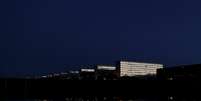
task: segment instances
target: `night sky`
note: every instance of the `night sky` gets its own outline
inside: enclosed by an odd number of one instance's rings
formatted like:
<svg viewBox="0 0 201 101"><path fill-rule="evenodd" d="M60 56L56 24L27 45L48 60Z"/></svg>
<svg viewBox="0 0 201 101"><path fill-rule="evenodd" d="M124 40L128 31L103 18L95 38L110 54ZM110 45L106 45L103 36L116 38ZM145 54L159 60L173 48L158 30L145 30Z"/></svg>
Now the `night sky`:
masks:
<svg viewBox="0 0 201 101"><path fill-rule="evenodd" d="M201 1L185 0L104 0L52 0L0 0L0 76L15 76L32 75L44 73L65 71L71 69L77 69L80 65L97 64L114 64L115 61L123 59L135 61L161 63L167 66L171 66L185 64L201 63Z"/></svg>

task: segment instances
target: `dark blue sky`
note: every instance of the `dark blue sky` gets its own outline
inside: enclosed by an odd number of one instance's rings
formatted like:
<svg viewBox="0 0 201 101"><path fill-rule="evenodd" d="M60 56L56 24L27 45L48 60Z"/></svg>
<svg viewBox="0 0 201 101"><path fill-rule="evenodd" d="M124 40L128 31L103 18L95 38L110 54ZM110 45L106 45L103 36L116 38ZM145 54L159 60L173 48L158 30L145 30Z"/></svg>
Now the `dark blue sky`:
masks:
<svg viewBox="0 0 201 101"><path fill-rule="evenodd" d="M191 0L109 0L101 1L93 0L79 0L81 1L73 0L1 0L0 3L0 76L18 76L30 74L65 71L78 65L95 64L113 64L115 60L125 59L137 61L160 63L170 66L184 64L201 63L201 49L200 45L201 41L201 11L200 0L195 1Z"/></svg>

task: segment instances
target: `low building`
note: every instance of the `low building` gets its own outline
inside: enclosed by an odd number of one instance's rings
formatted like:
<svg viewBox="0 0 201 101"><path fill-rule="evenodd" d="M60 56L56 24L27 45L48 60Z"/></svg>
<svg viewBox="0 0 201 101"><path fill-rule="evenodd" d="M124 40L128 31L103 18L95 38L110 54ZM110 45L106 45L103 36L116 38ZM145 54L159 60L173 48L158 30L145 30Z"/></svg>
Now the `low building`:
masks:
<svg viewBox="0 0 201 101"><path fill-rule="evenodd" d="M83 80L95 80L95 69L81 69L80 72L80 79Z"/></svg>
<svg viewBox="0 0 201 101"><path fill-rule="evenodd" d="M103 65L97 65L96 70L96 79L99 80L113 80L117 78L116 66L115 68L115 66Z"/></svg>
<svg viewBox="0 0 201 101"><path fill-rule="evenodd" d="M79 75L80 72L76 70L77 71L72 70L70 72L69 70L66 74L66 75L65 79L72 80L79 80L80 74Z"/></svg>
<svg viewBox="0 0 201 101"><path fill-rule="evenodd" d="M130 77L135 76L141 76L152 75L156 75L157 71L157 69L163 68L163 65L162 64L148 63L139 62L127 61L119 61L117 65L118 69L117 71L118 71L120 77L126 76Z"/></svg>

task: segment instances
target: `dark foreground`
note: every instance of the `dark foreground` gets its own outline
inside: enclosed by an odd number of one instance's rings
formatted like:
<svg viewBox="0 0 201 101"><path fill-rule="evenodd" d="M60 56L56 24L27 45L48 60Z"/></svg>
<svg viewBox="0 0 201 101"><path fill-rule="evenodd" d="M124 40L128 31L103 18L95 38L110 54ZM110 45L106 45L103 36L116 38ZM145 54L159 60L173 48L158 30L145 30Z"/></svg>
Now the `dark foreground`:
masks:
<svg viewBox="0 0 201 101"><path fill-rule="evenodd" d="M139 98L147 98L168 99L168 98L172 99L172 97L179 98L194 98L199 99L201 87L200 86L200 82L198 81L161 81L153 80L145 81L141 80L137 81L127 80L105 81L81 81L59 80L49 80L21 79L1 79L0 82L0 90L1 96L0 94L1 99L20 99L25 98L29 99L38 98L44 98L55 99L60 98L64 99L69 98L77 98L88 97L93 99L96 98L115 99L122 98L126 99ZM66 100L69 101L71 100ZM112 101L114 100L109 100Z"/></svg>
<svg viewBox="0 0 201 101"><path fill-rule="evenodd" d="M162 96L156 97L157 96L153 97L137 97L135 96L131 97L115 96L67 96L69 97L57 98L50 98L30 99L24 98L26 99L6 99L2 101L200 101L200 98L192 97L186 97L170 96L166 96L160 97Z"/></svg>

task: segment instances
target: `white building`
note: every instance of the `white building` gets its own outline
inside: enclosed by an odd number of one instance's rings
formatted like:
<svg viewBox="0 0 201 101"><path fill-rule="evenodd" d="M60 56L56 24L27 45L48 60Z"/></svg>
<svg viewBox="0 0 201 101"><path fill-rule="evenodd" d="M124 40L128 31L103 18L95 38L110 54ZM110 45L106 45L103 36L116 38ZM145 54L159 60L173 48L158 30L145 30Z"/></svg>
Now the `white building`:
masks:
<svg viewBox="0 0 201 101"><path fill-rule="evenodd" d="M96 79L101 80L113 80L117 78L118 76L118 74L116 70L116 66L104 65L97 65L96 72Z"/></svg>
<svg viewBox="0 0 201 101"><path fill-rule="evenodd" d="M163 65L161 64L145 63L137 62L124 61L120 61L119 66L119 70L121 78L123 76L137 76L152 75L156 75L157 71L157 69L162 68L163 68Z"/></svg>
<svg viewBox="0 0 201 101"><path fill-rule="evenodd" d="M84 72L95 72L95 69L82 69L79 71Z"/></svg>
<svg viewBox="0 0 201 101"><path fill-rule="evenodd" d="M116 67L114 66L101 65L97 65L97 70L116 70Z"/></svg>

